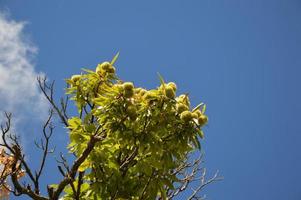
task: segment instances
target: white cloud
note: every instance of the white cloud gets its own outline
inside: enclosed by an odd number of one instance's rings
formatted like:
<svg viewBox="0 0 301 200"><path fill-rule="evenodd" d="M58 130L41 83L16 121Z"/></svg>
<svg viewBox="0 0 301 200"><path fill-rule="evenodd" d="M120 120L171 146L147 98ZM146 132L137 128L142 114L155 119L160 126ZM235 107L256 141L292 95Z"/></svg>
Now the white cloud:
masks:
<svg viewBox="0 0 301 200"><path fill-rule="evenodd" d="M13 113L13 120L18 122L17 128L25 122L31 122L40 119L45 119L48 111L48 106L44 98L40 92L37 84L36 77L43 74L35 71L35 67L33 61L34 56L37 54L37 47L30 42L24 33L25 22L17 22L11 19L6 15L0 12L0 112L7 111ZM0 115L0 122L3 121L2 115Z"/></svg>

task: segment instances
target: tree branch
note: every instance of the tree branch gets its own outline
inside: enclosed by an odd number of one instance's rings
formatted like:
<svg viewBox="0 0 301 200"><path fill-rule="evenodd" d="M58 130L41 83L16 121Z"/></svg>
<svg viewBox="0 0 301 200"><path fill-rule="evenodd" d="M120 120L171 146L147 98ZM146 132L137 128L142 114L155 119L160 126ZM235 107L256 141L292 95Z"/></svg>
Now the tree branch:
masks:
<svg viewBox="0 0 301 200"><path fill-rule="evenodd" d="M97 130L96 133L90 137L90 139L88 143L87 142L87 146L83 152L75 161L73 165L68 173L65 177L59 184L57 188L54 192L52 197L50 197L51 199L56 200L57 200L64 189L64 188L74 180L80 166L86 159L94 148L94 147L96 143L105 139L106 135L100 135L105 131L102 131L99 135ZM99 129L100 128L96 129L99 130Z"/></svg>
<svg viewBox="0 0 301 200"><path fill-rule="evenodd" d="M68 120L66 112L67 102L60 110L59 108L56 104L53 98L54 90L54 80L49 86L46 82L46 77L43 78L39 77L37 78L39 86L44 95L48 101L52 106L53 108L57 113L61 120L67 128L68 126ZM64 101L61 101L61 105L62 103ZM68 101L68 98L67 99Z"/></svg>

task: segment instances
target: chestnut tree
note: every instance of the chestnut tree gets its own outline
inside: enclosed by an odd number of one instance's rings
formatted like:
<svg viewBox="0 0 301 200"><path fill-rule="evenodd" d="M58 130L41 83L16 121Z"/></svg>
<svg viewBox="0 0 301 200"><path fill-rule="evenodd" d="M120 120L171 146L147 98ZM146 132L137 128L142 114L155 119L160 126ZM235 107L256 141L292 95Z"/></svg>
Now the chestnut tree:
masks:
<svg viewBox="0 0 301 200"><path fill-rule="evenodd" d="M95 70L83 69L82 73L67 79L66 96L57 104L54 98L54 84L46 82L46 78L38 78L38 85L51 106L49 117L43 127L42 140L37 146L43 152L39 169L32 169L23 150L18 136L11 132L11 113L5 113L6 121L1 127L2 135L0 159L0 194L3 199L11 195L19 196L24 195L36 200L107 199L131 199L135 200L150 199L176 199L180 194L187 199L202 199L200 192L207 184L221 179L216 172L211 178L206 179L206 170L202 165L201 140L204 136L202 129L207 123L208 119L205 113L206 106L202 103L195 107L191 107L188 94L176 95L177 87L174 82L165 82L161 76L159 87L149 90L135 85L131 82L125 82L116 76L114 64L118 55L110 62L105 62L98 64ZM68 130L70 141L67 147L70 154L76 155L73 163L69 163L63 154L57 162L58 170L62 176L61 182L41 186L40 181L49 154L53 152L49 146L54 127L51 122L55 114ZM69 117L69 100L74 102L78 112L76 116ZM47 187L47 194L42 194L41 187Z"/></svg>

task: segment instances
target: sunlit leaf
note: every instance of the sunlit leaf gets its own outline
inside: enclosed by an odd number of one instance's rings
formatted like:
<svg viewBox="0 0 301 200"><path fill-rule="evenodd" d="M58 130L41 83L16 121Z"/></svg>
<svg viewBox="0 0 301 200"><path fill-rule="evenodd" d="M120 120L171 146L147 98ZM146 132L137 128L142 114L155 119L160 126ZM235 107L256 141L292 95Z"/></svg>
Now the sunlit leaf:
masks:
<svg viewBox="0 0 301 200"><path fill-rule="evenodd" d="M119 56L119 52L117 52L117 53L113 58L111 62L111 65L115 65L114 64L118 58Z"/></svg>

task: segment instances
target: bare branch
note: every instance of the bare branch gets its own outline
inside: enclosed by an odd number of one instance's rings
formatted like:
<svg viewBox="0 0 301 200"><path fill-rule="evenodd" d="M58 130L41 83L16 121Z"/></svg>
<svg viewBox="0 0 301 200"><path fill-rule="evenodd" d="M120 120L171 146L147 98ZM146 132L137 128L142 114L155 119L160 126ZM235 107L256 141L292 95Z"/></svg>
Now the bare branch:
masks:
<svg viewBox="0 0 301 200"><path fill-rule="evenodd" d="M43 78L39 77L37 78L39 86L44 95L48 101L52 106L53 108L57 113L61 120L67 128L68 126L68 120L67 116L66 111L67 104L62 106L62 108L59 108L56 104L53 98L54 90L54 80L51 84L47 84L46 81L46 77Z"/></svg>
<svg viewBox="0 0 301 200"><path fill-rule="evenodd" d="M193 191L191 195L190 195L188 199L190 200L194 199L198 199L199 200L204 199L204 197L199 197L198 195L205 186L213 182L221 180L223 178L218 176L218 172L211 178L207 180L206 179L206 169L201 167L203 156L202 152L199 157L196 159L191 161L189 160L189 156L187 154L187 158L177 169L176 168L172 174L177 176L179 180L173 183L175 187L175 189L171 190L170 188L167 192L168 196L168 199L172 199L182 192L187 190L187 189L190 185L193 182L200 181L199 186L195 189L191 188ZM201 173L202 174L198 177L199 176L197 175Z"/></svg>
<svg viewBox="0 0 301 200"><path fill-rule="evenodd" d="M198 197L197 195L204 187L213 182L222 180L223 178L218 176L218 171L215 173L213 177L206 181L205 180L206 171L204 168L202 176L201 183L196 189L192 189L193 191L193 192L189 198L187 200L199 199L203 199L202 197Z"/></svg>
<svg viewBox="0 0 301 200"><path fill-rule="evenodd" d="M35 179L34 183L35 187L35 191L38 195L40 191L39 186L39 179L41 175L44 168L46 159L48 154L53 152L55 150L49 150L49 141L53 133L53 128L54 130L53 124L52 126L51 121L53 114L53 110L51 109L47 120L46 121L43 127L43 134L45 142L45 144L41 138L41 148L43 151L43 153L40 166L38 171L35 172ZM48 134L47 132L47 127L49 130Z"/></svg>
<svg viewBox="0 0 301 200"><path fill-rule="evenodd" d="M9 133L9 132L11 125L11 114L5 113L6 118L7 120L5 124L5 126L1 126L2 134L2 138L3 144L0 145L10 152L9 156L13 159L11 164L9 164L9 170L12 172L8 174L11 178L11 179L14 189L10 190L15 196L19 196L23 194L27 195L33 199L41 200L45 200L48 199L39 195L39 186L38 179L36 179L33 175L32 171L27 163L24 158L26 156L22 153L21 149L21 145L19 143L19 137L13 134ZM19 182L20 173L23 174L25 172L29 178L35 186L35 192L31 189L30 185L25 186L25 182L22 186ZM26 170L23 172L21 168L23 167ZM49 135L45 136L49 137ZM6 179L7 175L5 178Z"/></svg>
<svg viewBox="0 0 301 200"><path fill-rule="evenodd" d="M18 180L18 177L16 172L20 166L20 164L18 168L17 161L21 159L21 151L17 146L13 146L14 152L14 161L12 166L12 170L13 172L11 176L11 179L13 184L15 188L17 193L21 194L25 194L32 198L32 199L39 200L46 200L48 199L39 195L34 192L29 188L22 187Z"/></svg>

